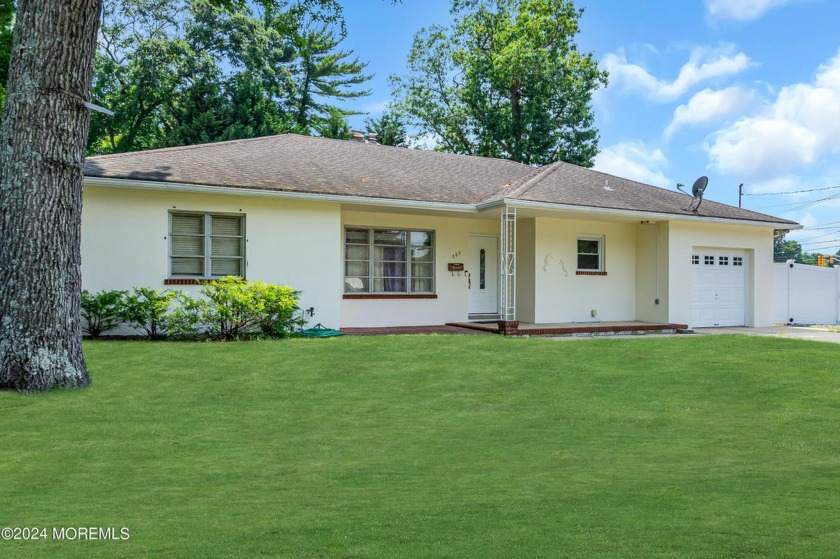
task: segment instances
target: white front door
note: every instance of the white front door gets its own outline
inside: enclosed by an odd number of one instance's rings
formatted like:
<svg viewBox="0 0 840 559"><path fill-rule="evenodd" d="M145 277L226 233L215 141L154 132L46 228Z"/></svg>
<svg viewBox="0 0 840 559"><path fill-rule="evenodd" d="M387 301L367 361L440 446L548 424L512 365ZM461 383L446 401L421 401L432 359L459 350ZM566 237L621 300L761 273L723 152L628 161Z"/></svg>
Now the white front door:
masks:
<svg viewBox="0 0 840 559"><path fill-rule="evenodd" d="M477 315L482 314L494 315L498 314L498 289L499 273L498 260L499 254L498 237L482 235L470 235L467 263L469 298L469 313Z"/></svg>
<svg viewBox="0 0 840 559"><path fill-rule="evenodd" d="M745 326L746 308L746 253L742 251L732 251L701 249L695 249L692 254L692 327Z"/></svg>

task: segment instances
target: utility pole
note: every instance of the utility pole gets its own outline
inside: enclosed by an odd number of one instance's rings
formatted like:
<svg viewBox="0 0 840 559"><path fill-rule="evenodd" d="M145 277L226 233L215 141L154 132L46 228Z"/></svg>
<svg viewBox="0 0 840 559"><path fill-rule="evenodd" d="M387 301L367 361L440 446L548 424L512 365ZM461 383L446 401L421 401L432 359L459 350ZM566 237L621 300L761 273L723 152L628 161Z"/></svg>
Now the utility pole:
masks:
<svg viewBox="0 0 840 559"><path fill-rule="evenodd" d="M737 207L741 208L742 206L743 188L743 184L742 182L739 186L739 206Z"/></svg>

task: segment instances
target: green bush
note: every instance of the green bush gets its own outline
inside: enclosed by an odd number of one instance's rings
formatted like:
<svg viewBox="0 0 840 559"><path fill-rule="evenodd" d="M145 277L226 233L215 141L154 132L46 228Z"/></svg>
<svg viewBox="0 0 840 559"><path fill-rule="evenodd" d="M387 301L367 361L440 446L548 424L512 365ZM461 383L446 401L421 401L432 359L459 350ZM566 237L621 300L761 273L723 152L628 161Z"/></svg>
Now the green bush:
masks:
<svg viewBox="0 0 840 559"><path fill-rule="evenodd" d="M183 319L183 314L177 307L173 308L173 304L179 297L179 292L168 290L161 290L144 287L135 287L132 294L126 295L123 312L123 317L126 323L134 328L145 332L148 337L153 340L165 339L169 334L182 333L190 328L184 328Z"/></svg>
<svg viewBox="0 0 840 559"><path fill-rule="evenodd" d="M85 290L81 294L81 315L85 322L84 332L94 338L100 337L102 333L115 328L121 324L125 302L126 291L115 290L111 291L102 291L92 294Z"/></svg>
<svg viewBox="0 0 840 559"><path fill-rule="evenodd" d="M290 287L256 281L245 281L237 277L229 276L220 279L204 283L201 289L202 298L193 298L185 294L181 297L182 323L202 328L209 336L219 339L234 339L257 332L279 336L287 335L303 320L295 318L295 314L299 312L298 301L299 293Z"/></svg>

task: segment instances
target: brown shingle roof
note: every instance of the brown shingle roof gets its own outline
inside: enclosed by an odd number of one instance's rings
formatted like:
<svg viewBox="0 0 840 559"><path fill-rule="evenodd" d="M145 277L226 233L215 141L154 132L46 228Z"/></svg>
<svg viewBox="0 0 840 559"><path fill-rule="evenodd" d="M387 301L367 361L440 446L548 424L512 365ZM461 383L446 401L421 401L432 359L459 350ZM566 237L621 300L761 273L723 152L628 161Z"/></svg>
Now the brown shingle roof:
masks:
<svg viewBox="0 0 840 559"><path fill-rule="evenodd" d="M558 162L542 168L535 174L525 178L498 193L490 199L510 198L539 202L568 205L645 212L685 215L695 215L686 209L692 201L691 197L681 193L641 183L563 162ZM704 199L699 209L699 216L797 225L795 222Z"/></svg>
<svg viewBox="0 0 840 559"><path fill-rule="evenodd" d="M85 176L306 193L447 203L476 204L505 198L566 205L691 216L684 209L692 199L682 194L561 162L538 169L506 160L458 155L288 134L251 139L94 157L86 161ZM796 225L794 222L706 200L700 208L700 216Z"/></svg>
<svg viewBox="0 0 840 559"><path fill-rule="evenodd" d="M93 157L86 160L85 175L89 176L309 193L470 204L491 196L503 186L532 171L532 167L506 160L464 156L331 139L287 134L252 139Z"/></svg>

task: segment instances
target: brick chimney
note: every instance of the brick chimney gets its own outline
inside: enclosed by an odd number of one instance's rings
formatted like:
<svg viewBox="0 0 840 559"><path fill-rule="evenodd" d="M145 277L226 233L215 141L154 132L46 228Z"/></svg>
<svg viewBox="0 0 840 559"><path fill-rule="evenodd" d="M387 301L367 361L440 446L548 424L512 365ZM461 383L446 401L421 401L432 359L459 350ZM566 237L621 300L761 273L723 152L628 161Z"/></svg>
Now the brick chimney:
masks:
<svg viewBox="0 0 840 559"><path fill-rule="evenodd" d="M360 142L365 143L365 136L363 132L362 131L352 130L351 133L351 141Z"/></svg>

